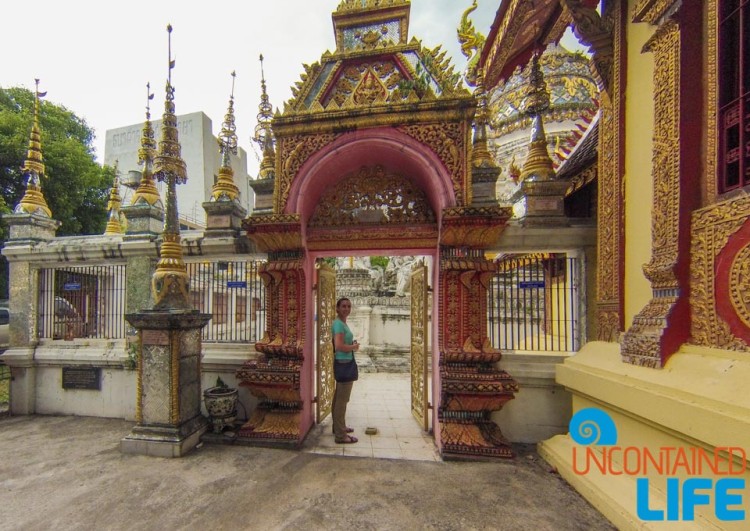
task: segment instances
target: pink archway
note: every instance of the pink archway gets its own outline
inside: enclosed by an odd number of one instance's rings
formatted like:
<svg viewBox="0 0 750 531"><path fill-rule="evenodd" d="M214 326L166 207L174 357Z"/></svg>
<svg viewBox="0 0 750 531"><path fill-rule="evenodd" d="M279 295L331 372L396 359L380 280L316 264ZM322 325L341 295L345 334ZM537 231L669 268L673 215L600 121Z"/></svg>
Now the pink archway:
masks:
<svg viewBox="0 0 750 531"><path fill-rule="evenodd" d="M413 138L393 128L379 128L346 133L310 157L300 169L291 187L284 213L300 213L303 246L306 239L307 225L321 196L327 188L363 166L383 165L386 169L411 179L425 194L439 225L443 209L456 205L453 183L448 170L432 150ZM311 400L315 393L313 343L307 340L303 350L304 360L301 377L301 392L304 397L301 431L306 434L314 422L314 408ZM315 274L315 261L318 256L341 254L337 252L319 251L306 253L305 265L306 293L312 293ZM432 248L378 250L379 254L416 254L432 256L436 261L438 244L436 239ZM306 306L307 328L313 330L315 310L313 306L313 297L308 297ZM433 292L433 307L437 307L438 275L435 267L431 283L435 288ZM438 379L439 371L433 366L433 391L440 388ZM438 338L437 319L433 319L431 326L431 337ZM437 341L432 342L433 365L438 359ZM434 409L433 425L439 433L439 427ZM350 254L365 255L369 252L360 250Z"/></svg>
<svg viewBox="0 0 750 531"><path fill-rule="evenodd" d="M299 213L304 231L317 203L325 189L347 175L363 166L379 164L412 180L425 194L439 222L442 210L447 207L455 206L455 196L449 172L434 152L429 148L415 139L393 128L378 128L346 133L310 157L301 167L295 180L292 184L284 213Z"/></svg>

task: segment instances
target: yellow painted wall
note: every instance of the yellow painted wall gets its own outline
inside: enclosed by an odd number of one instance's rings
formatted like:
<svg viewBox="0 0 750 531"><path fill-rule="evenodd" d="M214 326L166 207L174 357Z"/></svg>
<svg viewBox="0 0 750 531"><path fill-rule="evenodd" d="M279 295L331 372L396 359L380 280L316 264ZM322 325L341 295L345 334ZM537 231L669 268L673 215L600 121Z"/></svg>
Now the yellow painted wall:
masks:
<svg viewBox="0 0 750 531"><path fill-rule="evenodd" d="M651 300L651 289L641 267L651 259L651 212L653 192L651 171L654 105L653 98L653 54L641 52L643 46L653 33L653 26L644 23L627 25L627 85L625 127L625 306L625 329L631 326L634 316ZM627 11L631 13L635 2L631 0Z"/></svg>

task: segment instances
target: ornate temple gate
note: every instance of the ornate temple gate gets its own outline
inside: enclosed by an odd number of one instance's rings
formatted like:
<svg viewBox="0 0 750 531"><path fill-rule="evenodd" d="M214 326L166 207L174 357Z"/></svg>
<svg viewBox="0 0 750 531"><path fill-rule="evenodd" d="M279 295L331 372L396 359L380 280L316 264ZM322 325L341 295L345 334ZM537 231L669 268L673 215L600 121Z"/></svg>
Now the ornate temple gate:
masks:
<svg viewBox="0 0 750 531"><path fill-rule="evenodd" d="M493 195L499 170L488 151L486 141L486 96L478 80L476 97L463 88L461 80L440 49L428 50L408 35L410 5L407 0L345 0L333 15L337 49L306 68L283 112L273 117L266 97L262 106L258 129L264 155L258 180L250 182L256 194L255 211L242 223L248 237L269 258L262 274L267 287L267 334L255 347L262 357L249 361L237 372L237 379L261 401L238 436L249 442L301 445L316 419L320 422L330 408L329 394L333 388L329 352L334 283L324 268L317 268L319 361L315 365L315 342L306 331L313 326L316 307L308 295L314 291L315 257L336 254L418 254L434 256L438 289L433 301L432 420L436 441L444 458L511 457L513 452L490 417L518 391L515 381L495 365L502 354L491 347L487 332L487 288L497 266L484 257L484 250L497 242L512 212L498 205ZM413 353L412 409L423 427L429 427L427 277L424 269L414 276Z"/></svg>
<svg viewBox="0 0 750 531"><path fill-rule="evenodd" d="M333 397L335 389L335 382L332 369L333 365L334 353L332 333L332 325L336 315L335 305L336 301L336 274L335 270L320 260L316 265L317 273L316 298L317 332L316 379L316 420L319 424L331 413Z"/></svg>
<svg viewBox="0 0 750 531"><path fill-rule="evenodd" d="M429 431L429 395L428 379L429 369L428 362L429 358L428 297L428 267L422 263L418 263L411 274L411 341L410 345L411 369L411 412L424 431Z"/></svg>

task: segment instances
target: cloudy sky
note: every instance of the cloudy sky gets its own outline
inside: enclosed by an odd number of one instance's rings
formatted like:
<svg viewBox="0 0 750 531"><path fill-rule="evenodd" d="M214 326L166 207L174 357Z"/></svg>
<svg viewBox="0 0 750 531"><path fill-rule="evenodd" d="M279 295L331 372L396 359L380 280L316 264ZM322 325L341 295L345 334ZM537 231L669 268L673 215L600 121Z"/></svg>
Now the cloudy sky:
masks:
<svg viewBox="0 0 750 531"><path fill-rule="evenodd" d="M236 69L235 103L239 143L248 153L251 176L256 170L250 138L255 127L260 93L259 53L264 55L267 86L272 105L280 108L291 96L290 86L300 78L303 63L317 62L324 51L336 48L331 17L340 0L227 0L212 2L193 0L137 0L106 2L99 0L37 0L32 4L17 1L4 4L0 34L0 87L22 86L33 90L35 77L41 79L40 90L48 92L47 100L66 106L93 127L97 135L95 143L98 160L103 160L105 130L142 122L145 110L145 85L148 80L156 93L151 117L161 117L167 68L167 23L173 24L172 48L176 63L172 81L176 88L176 110L179 115L203 110L212 120L215 134L220 129L231 88L231 71ZM431 48L441 43L460 70L466 65L455 35L463 11L471 5L471 0L412 0L410 34ZM478 0L478 9L471 15L476 27L486 35L500 0Z"/></svg>

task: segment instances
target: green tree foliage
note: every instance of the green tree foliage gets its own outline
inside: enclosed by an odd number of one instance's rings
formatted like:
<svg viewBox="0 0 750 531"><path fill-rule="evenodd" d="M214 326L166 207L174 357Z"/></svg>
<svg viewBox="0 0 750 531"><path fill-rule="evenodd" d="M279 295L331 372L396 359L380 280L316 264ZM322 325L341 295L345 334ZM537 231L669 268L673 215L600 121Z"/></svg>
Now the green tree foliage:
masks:
<svg viewBox="0 0 750 531"><path fill-rule="evenodd" d="M58 105L42 100L40 111L40 124L46 176L42 181L42 191L55 219L63 222L56 235L96 234L103 233L106 223L106 209L108 193L113 181L113 169L99 166L94 159L93 141L94 133L85 121L63 106ZM4 204L0 204L0 212L8 213L17 205L25 190L25 181L21 168L26 157L30 132L33 120L34 92L21 88L0 89L0 197ZM3 240L7 237L4 231L1 235Z"/></svg>
<svg viewBox="0 0 750 531"><path fill-rule="evenodd" d="M389 262L389 258L384 256L373 256L369 259L372 266L381 268L381 269L385 270Z"/></svg>
<svg viewBox="0 0 750 531"><path fill-rule="evenodd" d="M43 155L47 176L41 180L42 191L54 218L62 223L57 232L57 236L84 234L100 234L104 232L106 221L106 209L108 193L113 181L114 173L112 168L99 166L95 161L93 148L94 132L85 121L63 106L42 100L40 111L40 123ZM34 93L22 88L0 88L0 216L11 213L22 197L26 188L26 182L21 170L26 157L34 110ZM7 298L7 264L4 258L0 260L0 298ZM8 238L8 226L0 222L0 242Z"/></svg>

